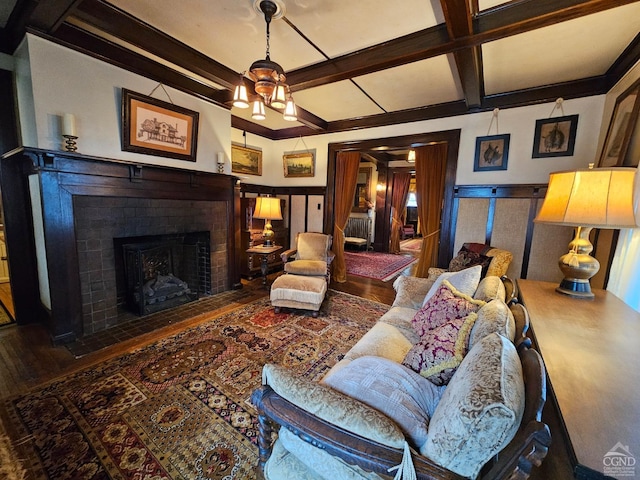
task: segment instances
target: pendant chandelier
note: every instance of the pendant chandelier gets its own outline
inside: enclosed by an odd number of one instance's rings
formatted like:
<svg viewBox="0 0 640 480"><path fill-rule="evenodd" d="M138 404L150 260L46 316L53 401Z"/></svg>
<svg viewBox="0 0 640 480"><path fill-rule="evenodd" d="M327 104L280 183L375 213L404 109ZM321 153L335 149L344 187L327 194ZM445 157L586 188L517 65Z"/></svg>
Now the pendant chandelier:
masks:
<svg viewBox="0 0 640 480"><path fill-rule="evenodd" d="M245 74L254 82L255 96L253 103L252 118L256 120L265 120L265 104L273 108L283 110L283 119L290 121L297 121L297 110L288 85L285 83L286 77L281 66L270 59L270 23L274 15L278 10L278 6L273 0L260 0L259 5L260 11L264 14L266 25L266 57L262 60L257 60L251 65L250 69L241 75L239 84L234 89L233 107L246 108L250 107L248 91L244 81Z"/></svg>

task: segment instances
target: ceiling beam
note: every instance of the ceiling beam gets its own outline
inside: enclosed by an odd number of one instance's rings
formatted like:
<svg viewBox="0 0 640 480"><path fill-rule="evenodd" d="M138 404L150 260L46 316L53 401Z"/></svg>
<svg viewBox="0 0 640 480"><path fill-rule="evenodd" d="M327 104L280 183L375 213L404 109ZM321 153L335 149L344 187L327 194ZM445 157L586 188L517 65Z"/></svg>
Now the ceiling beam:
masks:
<svg viewBox="0 0 640 480"><path fill-rule="evenodd" d="M74 17L111 35L179 66L187 69L225 88L232 90L238 82L240 74L192 48L110 4L100 0L85 0L74 13Z"/></svg>
<svg viewBox="0 0 640 480"><path fill-rule="evenodd" d="M484 89L481 46L476 46L454 51L453 53L464 94L468 109L478 107L482 104ZM445 18L448 33L451 40L473 36L473 25L472 18L478 12L472 10L473 6L466 0L441 0L441 4Z"/></svg>
<svg viewBox="0 0 640 480"><path fill-rule="evenodd" d="M199 81L193 79L184 74L141 55L65 22L56 31L53 36L36 30L30 30L31 32L72 49L96 58L108 63L182 91L212 103L228 108L226 104L229 98L229 92L225 90L218 90Z"/></svg>
<svg viewBox="0 0 640 480"><path fill-rule="evenodd" d="M638 0L520 0L478 14L474 21L474 34L450 40L446 25L439 25L358 51L309 66L287 72L287 78L293 92L351 78L410 63L507 37L612 8L638 2Z"/></svg>
<svg viewBox="0 0 640 480"><path fill-rule="evenodd" d="M13 54L23 37L27 27L34 27L44 32L49 33L53 32L62 24L64 20L82 0L18 0L0 36L2 46L0 49L3 53Z"/></svg>

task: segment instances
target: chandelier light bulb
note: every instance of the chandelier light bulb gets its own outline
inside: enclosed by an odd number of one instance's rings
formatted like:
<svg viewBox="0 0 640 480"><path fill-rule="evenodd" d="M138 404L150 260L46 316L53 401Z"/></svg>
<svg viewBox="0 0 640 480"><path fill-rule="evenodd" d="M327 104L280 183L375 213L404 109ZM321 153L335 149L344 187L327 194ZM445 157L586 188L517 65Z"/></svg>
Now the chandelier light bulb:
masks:
<svg viewBox="0 0 640 480"><path fill-rule="evenodd" d="M297 109L295 104L291 95L289 95L289 96L286 103L285 110L283 116L284 120L291 121L296 121L297 119Z"/></svg>
<svg viewBox="0 0 640 480"><path fill-rule="evenodd" d="M242 80L241 83L236 86L234 91L233 106L240 108L248 108L249 106L248 94L247 89Z"/></svg>
<svg viewBox="0 0 640 480"><path fill-rule="evenodd" d="M262 120L266 119L264 101L263 103L262 98L257 98L253 103L253 105L252 118L256 120Z"/></svg>

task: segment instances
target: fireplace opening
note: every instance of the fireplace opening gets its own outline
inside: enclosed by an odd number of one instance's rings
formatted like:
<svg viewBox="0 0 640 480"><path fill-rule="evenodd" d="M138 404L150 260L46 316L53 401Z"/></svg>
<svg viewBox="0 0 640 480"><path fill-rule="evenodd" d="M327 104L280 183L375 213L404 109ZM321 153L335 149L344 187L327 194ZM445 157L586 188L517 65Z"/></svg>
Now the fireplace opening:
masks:
<svg viewBox="0 0 640 480"><path fill-rule="evenodd" d="M211 294L210 238L209 232L191 232L189 233L117 238L113 239L116 256L116 278L118 285L118 304L141 316L182 305L196 300L202 295Z"/></svg>

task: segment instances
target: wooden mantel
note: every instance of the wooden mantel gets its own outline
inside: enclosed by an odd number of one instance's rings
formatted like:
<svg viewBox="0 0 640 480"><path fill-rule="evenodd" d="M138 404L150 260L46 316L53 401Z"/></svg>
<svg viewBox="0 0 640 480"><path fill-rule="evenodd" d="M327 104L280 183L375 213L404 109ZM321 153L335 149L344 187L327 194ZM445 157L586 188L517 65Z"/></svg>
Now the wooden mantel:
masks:
<svg viewBox="0 0 640 480"><path fill-rule="evenodd" d="M228 285L233 289L241 286L238 261L234 246L239 244L240 232L236 219L239 218L240 206L237 178L233 176L86 156L76 153L28 148L20 148L4 155L0 163L0 178L5 218L5 231L12 290L17 324L45 322L55 343L70 342L82 333L82 304L74 223L73 196L125 197L159 199L217 201L226 202L226 213L228 222L227 239ZM34 179L37 175L42 207L42 224L44 247L50 287L51 309L44 308L39 291L36 242L30 186Z"/></svg>

